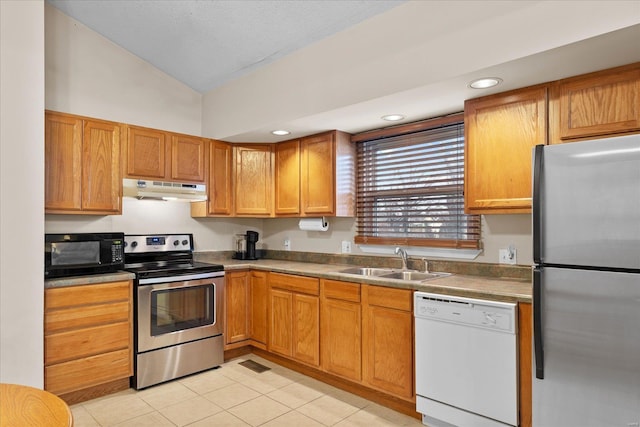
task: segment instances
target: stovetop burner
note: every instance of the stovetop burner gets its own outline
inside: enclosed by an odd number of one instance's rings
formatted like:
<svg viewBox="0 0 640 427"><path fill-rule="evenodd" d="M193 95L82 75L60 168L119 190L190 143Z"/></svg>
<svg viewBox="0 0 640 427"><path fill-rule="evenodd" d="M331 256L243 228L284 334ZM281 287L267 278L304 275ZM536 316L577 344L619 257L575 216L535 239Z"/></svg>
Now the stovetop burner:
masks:
<svg viewBox="0 0 640 427"><path fill-rule="evenodd" d="M138 279L187 275L225 271L222 265L193 261L193 234L164 234L162 235L125 235L125 270L135 273Z"/></svg>

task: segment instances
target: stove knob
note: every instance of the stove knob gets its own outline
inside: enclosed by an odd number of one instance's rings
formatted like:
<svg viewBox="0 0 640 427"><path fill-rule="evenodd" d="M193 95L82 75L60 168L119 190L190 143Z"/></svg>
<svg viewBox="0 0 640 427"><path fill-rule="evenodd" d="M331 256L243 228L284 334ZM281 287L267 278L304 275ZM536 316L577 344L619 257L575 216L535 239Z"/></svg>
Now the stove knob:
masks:
<svg viewBox="0 0 640 427"><path fill-rule="evenodd" d="M131 243L131 247L134 248L138 246L138 242L137 241L134 241Z"/></svg>
<svg viewBox="0 0 640 427"><path fill-rule="evenodd" d="M129 246L128 245L128 242L125 241L123 245L125 247Z"/></svg>
<svg viewBox="0 0 640 427"><path fill-rule="evenodd" d="M180 242L178 241L180 240L175 240L173 243L174 246L178 246Z"/></svg>
<svg viewBox="0 0 640 427"><path fill-rule="evenodd" d="M187 241L186 239L182 241L182 245L186 246L188 243L188 239Z"/></svg>

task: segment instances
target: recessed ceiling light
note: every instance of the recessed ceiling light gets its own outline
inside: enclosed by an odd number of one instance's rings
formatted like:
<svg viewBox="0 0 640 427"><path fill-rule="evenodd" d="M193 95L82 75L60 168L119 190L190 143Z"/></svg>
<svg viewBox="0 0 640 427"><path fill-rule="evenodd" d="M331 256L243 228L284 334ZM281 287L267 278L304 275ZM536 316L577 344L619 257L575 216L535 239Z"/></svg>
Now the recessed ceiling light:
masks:
<svg viewBox="0 0 640 427"><path fill-rule="evenodd" d="M501 78L493 77L489 77L491 78L483 78L474 80L468 84L470 88L479 89L484 89L489 88L495 86L499 84L503 81Z"/></svg>
<svg viewBox="0 0 640 427"><path fill-rule="evenodd" d="M404 119L405 118L403 115L397 114L393 114L389 115L386 115L381 117L381 119L388 121L399 121Z"/></svg>
<svg viewBox="0 0 640 427"><path fill-rule="evenodd" d="M290 133L289 131L285 130L275 130L271 132L272 134L280 136L289 135Z"/></svg>

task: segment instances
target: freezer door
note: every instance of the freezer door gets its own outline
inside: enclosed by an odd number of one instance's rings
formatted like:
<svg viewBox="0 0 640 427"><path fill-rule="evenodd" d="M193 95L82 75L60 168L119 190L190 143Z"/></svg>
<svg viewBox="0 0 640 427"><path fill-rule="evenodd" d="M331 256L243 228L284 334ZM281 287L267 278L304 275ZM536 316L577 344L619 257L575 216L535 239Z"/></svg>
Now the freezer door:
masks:
<svg viewBox="0 0 640 427"><path fill-rule="evenodd" d="M533 209L534 247L534 256L536 263L630 269L640 269L640 135L627 136L559 145L537 147L534 168L534 205Z"/></svg>
<svg viewBox="0 0 640 427"><path fill-rule="evenodd" d="M542 268L540 272L540 301L534 308L534 315L540 317L541 329L534 338L534 347L542 345L544 357L544 379L537 378L535 368L533 378L533 411L532 422L535 427L604 427L608 426L627 427L640 425L640 274L548 268Z"/></svg>

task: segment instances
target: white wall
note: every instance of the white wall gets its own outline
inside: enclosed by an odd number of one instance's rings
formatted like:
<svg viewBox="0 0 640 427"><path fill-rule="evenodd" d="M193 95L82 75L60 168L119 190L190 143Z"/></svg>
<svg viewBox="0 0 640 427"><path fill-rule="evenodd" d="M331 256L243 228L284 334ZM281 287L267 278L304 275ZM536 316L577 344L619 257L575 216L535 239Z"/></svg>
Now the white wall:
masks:
<svg viewBox="0 0 640 427"><path fill-rule="evenodd" d="M0 5L0 124L0 362L0 382L23 384L39 388L43 388L43 297L44 293L43 260L44 140L43 110L44 106L44 5L42 0L20 1L1 0Z"/></svg>
<svg viewBox="0 0 640 427"><path fill-rule="evenodd" d="M194 135L201 135L201 95L105 38L64 14L47 3L45 9L45 57L46 69L45 104L47 109Z"/></svg>

